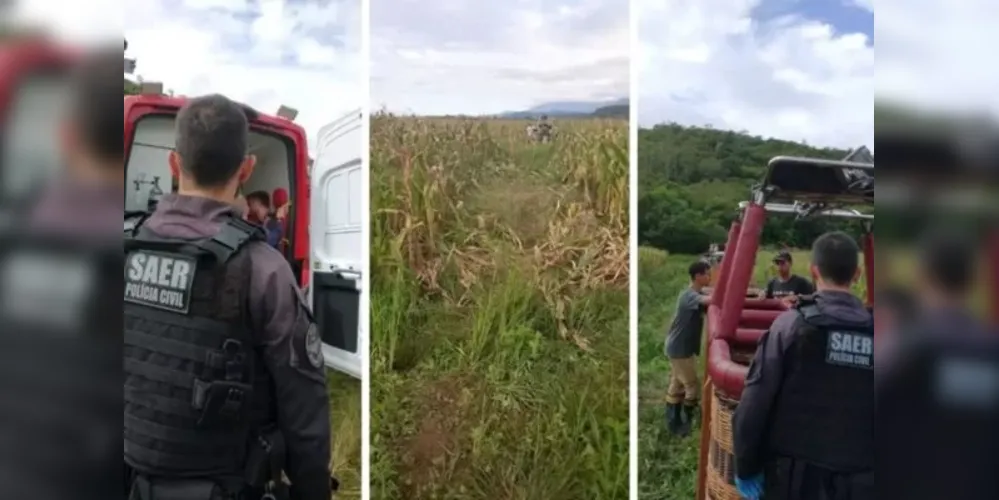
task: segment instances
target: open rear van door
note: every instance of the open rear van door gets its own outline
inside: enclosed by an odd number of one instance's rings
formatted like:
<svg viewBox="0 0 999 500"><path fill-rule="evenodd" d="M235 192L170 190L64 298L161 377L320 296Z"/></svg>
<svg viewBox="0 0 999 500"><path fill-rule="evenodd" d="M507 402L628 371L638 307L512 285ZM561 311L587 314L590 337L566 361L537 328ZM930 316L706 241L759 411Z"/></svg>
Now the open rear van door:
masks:
<svg viewBox="0 0 999 500"><path fill-rule="evenodd" d="M368 306L361 301L367 278L363 274L362 198L367 195L362 189L363 153L362 111L355 111L325 127L318 133L317 154L311 174L310 255L311 272L309 291L309 300L324 343L323 348L327 366L359 379L362 377L362 354L366 341L360 320L362 308Z"/></svg>

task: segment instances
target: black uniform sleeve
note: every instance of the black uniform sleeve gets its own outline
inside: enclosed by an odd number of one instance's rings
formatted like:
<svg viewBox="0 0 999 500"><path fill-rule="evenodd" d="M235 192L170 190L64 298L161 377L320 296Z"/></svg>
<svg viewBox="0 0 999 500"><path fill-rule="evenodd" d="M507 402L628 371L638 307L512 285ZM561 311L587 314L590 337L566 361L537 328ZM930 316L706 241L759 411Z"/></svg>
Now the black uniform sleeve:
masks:
<svg viewBox="0 0 999 500"><path fill-rule="evenodd" d="M287 451L285 471L292 485L292 498L299 500L329 500L332 495L330 480L331 441L330 410L320 338L311 314L290 269L277 252L272 252L278 259L265 259L272 262L257 262L251 290L251 305L252 319L259 332L266 365L274 381L278 423L286 441Z"/></svg>
<svg viewBox="0 0 999 500"><path fill-rule="evenodd" d="M798 313L786 313L775 320L773 326L761 339L754 359L750 367L745 388L733 419L733 433L736 471L740 478L751 478L763 472L763 461L765 454L765 441L770 419L771 410L778 396L784 374L783 369L784 357Z"/></svg>

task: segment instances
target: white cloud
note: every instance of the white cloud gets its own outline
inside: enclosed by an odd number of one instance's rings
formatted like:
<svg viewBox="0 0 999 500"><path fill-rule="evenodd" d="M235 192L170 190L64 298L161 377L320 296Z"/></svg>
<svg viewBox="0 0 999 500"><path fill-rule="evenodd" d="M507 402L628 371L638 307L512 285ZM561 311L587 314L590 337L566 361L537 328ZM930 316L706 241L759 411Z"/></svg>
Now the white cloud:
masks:
<svg viewBox="0 0 999 500"><path fill-rule="evenodd" d="M182 95L195 95L218 92L272 114L283 104L300 110L298 120L313 138L321 126L363 105L364 76L362 72L360 0L261 0L252 4L244 0L149 0L134 2L115 0L94 0L87 2L67 2L60 0L24 0L15 7L13 19L52 29L64 39L78 44L120 39L123 33L129 42L129 56L138 60L138 73L147 80L163 82L166 88Z"/></svg>
<svg viewBox="0 0 999 500"><path fill-rule="evenodd" d="M848 147L873 143L874 49L863 34L840 34L826 24L789 15L763 24L754 20L752 15L760 0L637 0L640 46L634 57L638 57L640 94L639 119L642 126L671 121L691 125L709 125L720 129L745 130L753 134L792 140L804 140L814 145ZM860 6L871 1L856 0Z"/></svg>
<svg viewBox="0 0 999 500"><path fill-rule="evenodd" d="M880 47L876 88L878 97L888 97L941 110L969 111L986 109L999 115L999 70L993 62L993 53L999 45L999 30L996 25L999 14L999 3L989 0L879 0L876 33Z"/></svg>
<svg viewBox="0 0 999 500"><path fill-rule="evenodd" d="M372 107L424 114L466 113L475 114L525 109L541 102L583 100L610 100L627 96L629 84L629 3L613 0L570 0L542 2L526 0L509 0L501 2L382 0L371 2Z"/></svg>
<svg viewBox="0 0 999 500"><path fill-rule="evenodd" d="M86 44L98 43L117 38L122 31L122 17L120 13L124 3L120 0L95 0L84 2L69 2L62 0L20 0L14 2L11 18L14 22L44 28L64 40Z"/></svg>
<svg viewBox="0 0 999 500"><path fill-rule="evenodd" d="M181 95L221 93L268 113L275 113L281 104L300 110L297 121L305 127L312 140L323 125L363 105L363 78L360 49L360 0L339 0L335 2L262 0L253 4L240 0L148 0L124 4L125 34L129 43L129 56L138 60L138 73L146 80L163 82L165 87Z"/></svg>

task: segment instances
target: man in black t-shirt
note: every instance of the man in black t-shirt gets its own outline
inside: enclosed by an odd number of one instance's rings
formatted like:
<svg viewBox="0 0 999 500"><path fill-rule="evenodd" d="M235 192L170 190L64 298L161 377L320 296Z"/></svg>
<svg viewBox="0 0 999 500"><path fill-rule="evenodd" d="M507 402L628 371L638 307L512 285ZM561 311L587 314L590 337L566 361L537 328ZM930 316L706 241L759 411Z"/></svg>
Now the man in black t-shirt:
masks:
<svg viewBox="0 0 999 500"><path fill-rule="evenodd" d="M777 299L795 301L801 296L815 294L815 289L812 283L807 279L792 273L793 258L789 251L782 250L775 256L773 263L777 268L778 276L769 282L761 294L761 298Z"/></svg>

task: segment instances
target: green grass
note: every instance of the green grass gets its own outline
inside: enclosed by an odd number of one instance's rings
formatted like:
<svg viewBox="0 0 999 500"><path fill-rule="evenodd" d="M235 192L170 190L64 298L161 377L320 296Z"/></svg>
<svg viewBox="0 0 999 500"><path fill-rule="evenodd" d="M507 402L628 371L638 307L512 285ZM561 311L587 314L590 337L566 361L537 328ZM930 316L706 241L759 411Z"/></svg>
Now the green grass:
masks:
<svg viewBox="0 0 999 500"><path fill-rule="evenodd" d="M554 145L531 145L524 140L524 122L492 120L432 120L381 115L372 119L371 155L372 183L372 411L371 498L379 500L522 499L628 499L628 366L627 121L559 122L560 138Z"/></svg>
<svg viewBox="0 0 999 500"><path fill-rule="evenodd" d="M361 382L341 373L329 371L327 378L331 404L332 450L332 472L341 482L341 489L337 496L337 500L359 500L361 496L361 451L362 441Z"/></svg>
<svg viewBox="0 0 999 500"><path fill-rule="evenodd" d="M679 293L690 282L685 269L698 257L681 255L669 255L661 250L641 248L639 254L639 467L640 480L639 498L643 500L690 500L696 496L696 477L699 455L699 428L687 438L680 439L668 434L665 428L665 399L668 385L669 365L663 354L666 328L674 313L676 299ZM752 284L761 288L772 276L771 260L775 252L765 250L759 254ZM808 257L807 252L795 252L794 273L807 277ZM863 286L858 286L857 293L863 293Z"/></svg>

